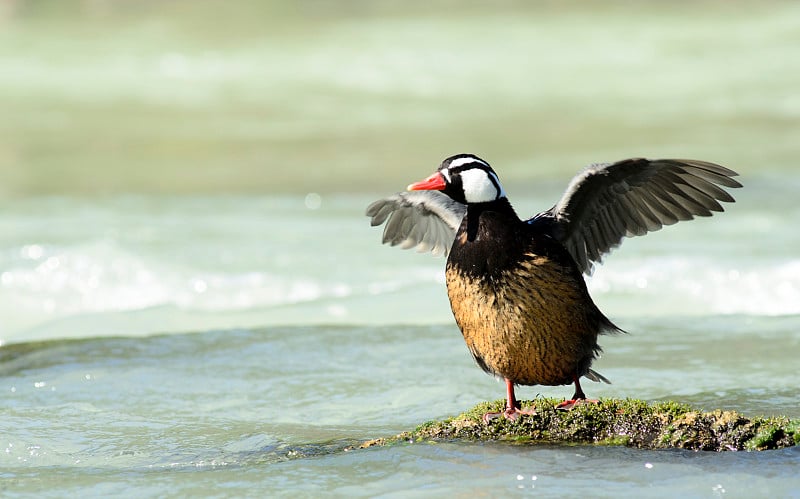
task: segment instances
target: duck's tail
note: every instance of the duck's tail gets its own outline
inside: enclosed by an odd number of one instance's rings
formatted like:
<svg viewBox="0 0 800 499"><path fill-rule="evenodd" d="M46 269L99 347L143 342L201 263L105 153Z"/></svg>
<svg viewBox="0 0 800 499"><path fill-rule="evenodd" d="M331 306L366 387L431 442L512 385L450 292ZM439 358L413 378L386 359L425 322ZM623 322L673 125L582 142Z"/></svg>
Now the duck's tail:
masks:
<svg viewBox="0 0 800 499"><path fill-rule="evenodd" d="M593 381L598 382L603 382L607 384L611 384L611 382L606 378L602 375L595 371L591 369L589 369L587 373L586 372L585 377Z"/></svg>

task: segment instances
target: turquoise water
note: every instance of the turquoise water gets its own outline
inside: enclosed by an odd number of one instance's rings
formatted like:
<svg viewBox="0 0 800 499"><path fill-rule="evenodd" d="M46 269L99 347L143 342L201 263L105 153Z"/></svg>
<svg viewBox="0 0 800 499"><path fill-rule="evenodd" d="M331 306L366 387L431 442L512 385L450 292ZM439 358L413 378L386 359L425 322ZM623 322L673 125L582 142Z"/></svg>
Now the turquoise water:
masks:
<svg viewBox="0 0 800 499"><path fill-rule="evenodd" d="M387 496L490 496L513 491L547 495L735 497L800 496L799 450L718 454L624 449L448 443L346 450L361 440L391 435L503 396L504 386L476 368L452 319L444 288L443 260L380 245L380 234L363 214L367 204L429 174L448 155L469 150L491 161L521 215L550 208L575 172L586 163L640 155L707 159L738 170L744 185L725 213L626 241L589 279L590 292L605 313L630 334L603 338L604 356L594 365L613 385L585 384L589 396L679 400L702 407L799 418L796 376L800 337L800 210L795 202L798 189L798 7L790 2L719 4L604 3L470 5L458 11L445 1L416 7L389 2L353 3L347 8L318 3L244 2L222 10L211 2L61 4L19 2L0 9L0 372L0 492L5 496ZM522 387L520 397L571 395L570 387Z"/></svg>
<svg viewBox="0 0 800 499"><path fill-rule="evenodd" d="M548 495L562 493L601 495L638 494L710 496L723 489L733 496L789 496L797 493L796 469L800 461L797 449L759 453L721 454L580 447L518 446L491 444L440 444L348 451L342 449L367 436L389 435L414 426L421 420L452 414L477 401L502 394L502 385L489 379L473 366L453 326L280 327L147 337L51 342L28 349L10 349L13 360L4 359L3 491L49 496L154 496L171 495L256 496L336 493L355 496L465 494L489 495L521 488ZM653 399L668 395L712 407L731 406L752 412L797 412L791 374L779 370L793 361L793 355L776 345L751 348L753 356L770 355L776 365L759 368L759 360L729 364L730 350L709 354L725 338L739 346L752 343L752 331L736 333L739 317L707 321L729 331L714 333L703 327L704 341L695 342L698 332L681 333L681 326L634 321L628 326L643 331L610 348L618 360L604 360L599 367L617 383L607 390L591 383L592 393L606 395L634 394ZM761 320L759 343L786 335L784 320ZM652 337L673 334L668 349ZM756 376L736 379L743 370ZM672 366L662 365L669 352ZM538 391L524 388L527 397Z"/></svg>
<svg viewBox="0 0 800 499"><path fill-rule="evenodd" d="M379 245L380 231L370 228L362 210L372 195L323 196L308 209L305 196L198 198L130 197L88 201L62 198L27 199L2 206L0 257L4 347L0 351L0 385L5 401L0 420L0 475L4 492L46 496L114 494L136 496L185 495L260 496L266 494L408 495L493 494L499 490L612 495L631 493L714 495L724 490L735 495L794 495L800 490L798 449L733 456L578 447L513 447L491 444L442 444L345 451L359 440L396 434L427 420L454 415L484 400L501 398L504 386L475 367L450 316L444 290L443 260ZM800 291L797 232L774 230L800 223L790 195L796 186L751 183L727 213L626 242L591 279L589 288L606 313L630 334L604 338L605 355L594 366L615 384L584 386L590 396L680 400L708 409L735 409L748 414L782 414L799 418L795 375L800 339L797 295ZM570 395L569 387L523 387L520 397ZM526 202L547 205L536 191ZM763 208L785 198L778 210Z"/></svg>

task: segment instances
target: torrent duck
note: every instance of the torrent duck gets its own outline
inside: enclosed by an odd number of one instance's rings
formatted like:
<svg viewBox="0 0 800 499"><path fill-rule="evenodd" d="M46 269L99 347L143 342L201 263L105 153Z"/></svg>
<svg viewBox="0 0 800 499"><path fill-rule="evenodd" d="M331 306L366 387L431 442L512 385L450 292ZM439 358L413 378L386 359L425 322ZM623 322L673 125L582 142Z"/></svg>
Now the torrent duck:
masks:
<svg viewBox="0 0 800 499"><path fill-rule="evenodd" d="M555 207L522 221L513 209L495 171L487 162L472 154L461 154L446 158L432 176L408 186L409 190L372 203L366 210L373 226L386 222L382 242L447 256L446 284L453 315L477 364L486 372L506 379L507 399L505 411L485 415L487 421L501 415L512 420L525 413L514 395L514 385L575 385L574 397L558 406L564 410L587 400L579 381L584 376L593 381L609 381L590 368L601 349L597 342L598 335L621 332L596 306L588 292L583 276L626 236L642 235L679 221L723 211L719 202L735 201L722 187L740 188L733 170L705 161L664 159L652 160L637 158L588 166L574 177Z"/></svg>

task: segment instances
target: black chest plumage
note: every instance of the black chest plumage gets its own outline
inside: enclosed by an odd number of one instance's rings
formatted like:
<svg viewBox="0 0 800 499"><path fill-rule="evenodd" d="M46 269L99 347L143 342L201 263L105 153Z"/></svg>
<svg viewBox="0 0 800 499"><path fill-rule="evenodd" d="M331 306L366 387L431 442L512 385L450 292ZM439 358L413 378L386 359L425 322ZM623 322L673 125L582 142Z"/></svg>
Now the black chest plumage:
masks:
<svg viewBox="0 0 800 499"><path fill-rule="evenodd" d="M573 269L572 275L582 281L581 274L567 250L546 232L542 232L537 226L521 221L514 212L507 200L503 199L481 205L471 205L458 230L446 266L456 268L461 272L474 278L498 277L519 267L520 263L532 255L542 256L552 263L566 269Z"/></svg>

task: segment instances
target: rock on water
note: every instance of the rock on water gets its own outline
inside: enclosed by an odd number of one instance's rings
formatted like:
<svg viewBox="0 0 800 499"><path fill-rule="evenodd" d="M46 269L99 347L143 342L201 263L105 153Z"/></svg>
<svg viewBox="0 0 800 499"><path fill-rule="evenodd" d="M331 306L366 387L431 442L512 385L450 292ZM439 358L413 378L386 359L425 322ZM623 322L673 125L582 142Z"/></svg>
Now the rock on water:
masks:
<svg viewBox="0 0 800 499"><path fill-rule="evenodd" d="M487 424L481 419L484 412L502 409L504 400L483 403L456 417L447 420L424 423L412 431L402 433L394 437L364 442L361 447L442 440L505 441L513 443L546 443L620 445L645 449L676 448L713 451L761 450L776 449L800 445L800 420L791 420L785 417L748 418L734 411L721 411L703 412L676 402L648 402L631 399L605 399L596 404L582 404L569 411L556 410L559 400L542 398L534 401L522 402L522 406L535 408L535 414L522 417L516 422L500 418Z"/></svg>

